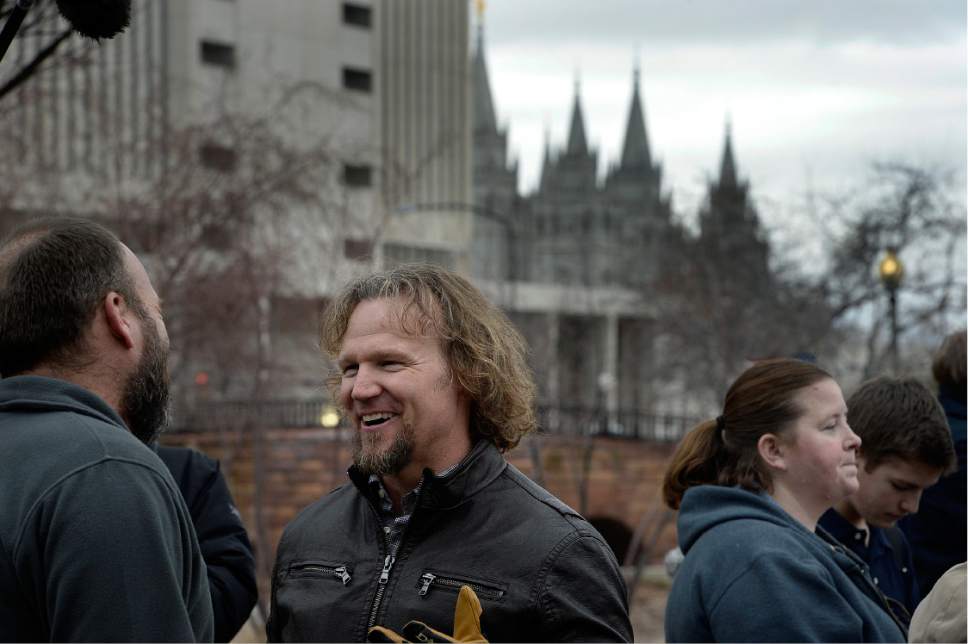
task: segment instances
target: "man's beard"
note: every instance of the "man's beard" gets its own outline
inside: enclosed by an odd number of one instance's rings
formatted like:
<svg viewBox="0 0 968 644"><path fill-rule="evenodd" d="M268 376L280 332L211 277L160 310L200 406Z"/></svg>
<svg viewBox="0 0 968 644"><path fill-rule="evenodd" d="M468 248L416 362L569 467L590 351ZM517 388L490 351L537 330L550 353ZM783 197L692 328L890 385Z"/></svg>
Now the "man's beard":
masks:
<svg viewBox="0 0 968 644"><path fill-rule="evenodd" d="M169 382L167 366L168 352L161 345L159 334L153 320L145 316L142 320L142 326L146 329L144 351L136 370L129 377L125 384L120 403L120 411L131 432L144 443L149 445L154 442L167 426L169 421Z"/></svg>
<svg viewBox="0 0 968 644"><path fill-rule="evenodd" d="M358 431L355 436L355 448L353 460L356 467L365 474L388 475L395 475L410 463L414 444L414 427L408 423L403 423L401 432L395 437L389 446L380 451L378 447L379 433L365 433Z"/></svg>

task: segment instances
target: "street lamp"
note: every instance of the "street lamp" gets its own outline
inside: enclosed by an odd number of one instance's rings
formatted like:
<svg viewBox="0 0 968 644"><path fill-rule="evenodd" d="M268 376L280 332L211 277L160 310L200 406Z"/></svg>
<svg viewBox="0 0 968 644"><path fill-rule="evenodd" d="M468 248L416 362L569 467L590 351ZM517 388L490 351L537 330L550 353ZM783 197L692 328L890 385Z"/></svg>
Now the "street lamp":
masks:
<svg viewBox="0 0 968 644"><path fill-rule="evenodd" d="M879 274L882 282L889 296L891 331L891 342L890 346L893 372L896 376L899 372L897 338L898 334L897 311L897 291L902 281L904 269L903 265L898 257L896 248L889 247L879 265Z"/></svg>
<svg viewBox="0 0 968 644"><path fill-rule="evenodd" d="M340 416L338 411L333 405L325 405L322 410L319 419L319 424L323 427L329 429L336 428L340 422Z"/></svg>

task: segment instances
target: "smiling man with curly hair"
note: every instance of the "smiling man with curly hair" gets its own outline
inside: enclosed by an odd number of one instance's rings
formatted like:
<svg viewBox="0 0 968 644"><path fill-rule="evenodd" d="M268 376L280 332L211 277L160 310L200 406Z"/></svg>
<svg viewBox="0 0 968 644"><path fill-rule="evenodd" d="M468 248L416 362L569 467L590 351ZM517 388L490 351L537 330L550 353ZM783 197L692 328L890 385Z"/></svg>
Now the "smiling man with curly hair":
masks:
<svg viewBox="0 0 968 644"><path fill-rule="evenodd" d="M321 345L338 366L333 388L357 440L350 482L303 511L287 528L279 547L272 583L271 615L267 628L271 641L362 641L375 624L397 630L415 619L439 629L450 629L459 588L469 586L481 600L481 632L491 641L628 641L632 637L625 584L609 546L586 520L507 463L503 455L535 428L533 379L526 362L526 345L505 315L464 278L436 266L408 265L353 281L331 304L324 321Z"/></svg>

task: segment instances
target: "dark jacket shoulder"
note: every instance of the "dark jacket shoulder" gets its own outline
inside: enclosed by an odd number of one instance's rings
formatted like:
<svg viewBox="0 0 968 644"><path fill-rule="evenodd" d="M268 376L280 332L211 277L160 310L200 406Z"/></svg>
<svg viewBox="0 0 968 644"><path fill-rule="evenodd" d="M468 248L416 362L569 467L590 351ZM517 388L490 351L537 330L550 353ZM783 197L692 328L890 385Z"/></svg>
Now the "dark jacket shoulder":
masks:
<svg viewBox="0 0 968 644"><path fill-rule="evenodd" d="M157 445L154 450L172 475L187 504L194 514L193 505L198 498L209 492L212 487L220 476L220 467L217 461L195 450L189 448Z"/></svg>
<svg viewBox="0 0 968 644"><path fill-rule="evenodd" d="M0 452L0 542L4 543L4 567L17 571L15 575L0 575L0 607L14 606L12 624L0 611L0 641L115 641L180 641L211 638L212 616L202 558L188 512L170 474L156 455L129 432L115 411L96 395L69 382L34 376L20 376L0 380L0 430L5 446Z"/></svg>

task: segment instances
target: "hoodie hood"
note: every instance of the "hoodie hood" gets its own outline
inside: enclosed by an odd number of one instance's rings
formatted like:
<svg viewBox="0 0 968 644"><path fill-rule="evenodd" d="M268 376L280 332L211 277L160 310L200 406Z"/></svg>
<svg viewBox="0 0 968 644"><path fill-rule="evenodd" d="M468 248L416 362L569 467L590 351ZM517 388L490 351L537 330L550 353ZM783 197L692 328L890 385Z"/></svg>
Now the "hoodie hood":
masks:
<svg viewBox="0 0 968 644"><path fill-rule="evenodd" d="M752 519L771 523L788 528L798 528L806 534L810 534L806 528L782 509L768 494L751 492L738 487L729 487L714 485L702 485L688 489L682 499L677 524L679 546L685 555L702 535L717 526L727 522Z"/></svg>

